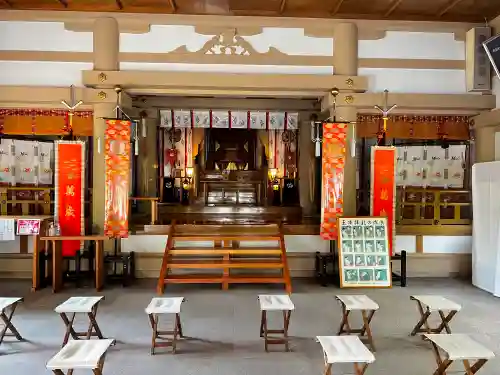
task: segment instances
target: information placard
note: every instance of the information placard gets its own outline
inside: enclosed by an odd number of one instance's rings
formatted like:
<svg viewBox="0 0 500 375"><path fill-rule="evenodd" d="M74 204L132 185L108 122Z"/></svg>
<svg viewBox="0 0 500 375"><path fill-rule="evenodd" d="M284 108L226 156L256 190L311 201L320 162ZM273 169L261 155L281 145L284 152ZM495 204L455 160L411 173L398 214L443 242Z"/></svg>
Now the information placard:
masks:
<svg viewBox="0 0 500 375"><path fill-rule="evenodd" d="M340 286L345 288L352 287L391 287L392 283L387 218L385 217L343 217L338 219L339 236L338 247L340 278Z"/></svg>

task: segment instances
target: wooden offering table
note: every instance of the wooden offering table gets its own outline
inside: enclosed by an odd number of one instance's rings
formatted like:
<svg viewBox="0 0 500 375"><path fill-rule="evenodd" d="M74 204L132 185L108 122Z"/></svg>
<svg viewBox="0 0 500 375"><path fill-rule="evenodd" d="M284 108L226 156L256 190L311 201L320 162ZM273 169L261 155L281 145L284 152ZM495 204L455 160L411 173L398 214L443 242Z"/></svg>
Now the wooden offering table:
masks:
<svg viewBox="0 0 500 375"><path fill-rule="evenodd" d="M52 289L55 294L62 289L63 280L62 267L62 241L66 240L85 241L91 241L95 242L95 282L96 290L99 291L103 288L105 274L104 263L104 240L110 239L106 236L102 235L85 235L81 236L41 236L39 240L45 242L45 252L49 249L49 244L52 244ZM39 289L40 278L38 274L39 270L39 259L38 261L39 251L35 248L33 255L33 285L32 289L35 290Z"/></svg>

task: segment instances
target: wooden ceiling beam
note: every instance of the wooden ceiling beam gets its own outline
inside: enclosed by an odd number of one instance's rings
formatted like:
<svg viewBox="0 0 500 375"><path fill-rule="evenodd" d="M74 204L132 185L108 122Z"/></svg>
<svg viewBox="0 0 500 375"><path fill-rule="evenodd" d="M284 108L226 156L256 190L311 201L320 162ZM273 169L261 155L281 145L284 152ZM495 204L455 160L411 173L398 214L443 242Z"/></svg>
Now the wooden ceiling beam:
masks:
<svg viewBox="0 0 500 375"><path fill-rule="evenodd" d="M283 14L284 10L285 12L286 4L286 0L281 0L280 8L279 13L279 14Z"/></svg>
<svg viewBox="0 0 500 375"><path fill-rule="evenodd" d="M336 0L336 2L332 7L330 11L330 15L333 16L338 13L344 1L345 0Z"/></svg>
<svg viewBox="0 0 500 375"><path fill-rule="evenodd" d="M173 13L176 13L177 9L177 5L175 1L176 0L168 0L168 1Z"/></svg>
<svg viewBox="0 0 500 375"><path fill-rule="evenodd" d="M116 4L118 8L118 9L123 10L123 8L124 8L121 0L115 0Z"/></svg>
<svg viewBox="0 0 500 375"><path fill-rule="evenodd" d="M441 17L447 13L464 0L452 0L438 12L438 16Z"/></svg>
<svg viewBox="0 0 500 375"><path fill-rule="evenodd" d="M388 17L389 16L401 5L404 0L393 0L389 7L388 8L384 13L384 17Z"/></svg>

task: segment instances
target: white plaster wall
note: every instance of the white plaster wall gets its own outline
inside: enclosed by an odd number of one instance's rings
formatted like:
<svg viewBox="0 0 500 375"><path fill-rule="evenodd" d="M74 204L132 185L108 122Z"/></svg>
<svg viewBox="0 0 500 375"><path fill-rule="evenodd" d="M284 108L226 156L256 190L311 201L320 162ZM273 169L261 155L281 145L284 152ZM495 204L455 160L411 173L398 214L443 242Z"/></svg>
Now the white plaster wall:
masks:
<svg viewBox="0 0 500 375"><path fill-rule="evenodd" d="M144 34L122 34L120 40L120 50L123 52L131 52L164 53L169 52L181 46L185 45L189 51L196 51L202 48L204 44L215 35L202 35L195 33L195 26L169 25L152 25L150 33ZM304 36L304 29L263 28L263 33L253 36L245 36L244 39L248 41L257 52L262 53L268 52L270 47L274 47L284 53L292 55L302 55L333 56L333 42L331 38L315 38Z"/></svg>
<svg viewBox="0 0 500 375"><path fill-rule="evenodd" d="M451 253L468 254L472 253L472 236L423 236L423 253Z"/></svg>
<svg viewBox="0 0 500 375"><path fill-rule="evenodd" d="M20 237L16 236L14 241L0 241L0 253L13 254L19 254L20 252ZM33 252L33 238L32 236L28 236L28 252L31 253Z"/></svg>
<svg viewBox="0 0 500 375"><path fill-rule="evenodd" d="M32 22L10 21L0 21L0 50L39 51L62 51L93 52L93 36L91 32L74 32L65 30L63 22Z"/></svg>
<svg viewBox="0 0 500 375"><path fill-rule="evenodd" d="M359 53L359 58L382 58L405 59L433 59L456 60L465 60L465 42L461 41L455 41L453 33L436 33L414 32L388 31L384 39L374 40L360 40L358 49Z"/></svg>
<svg viewBox="0 0 500 375"><path fill-rule="evenodd" d="M493 73L492 84L492 94L496 95L496 108L500 108L500 79L493 70L492 75Z"/></svg>
<svg viewBox="0 0 500 375"><path fill-rule="evenodd" d="M141 70L164 71L200 72L214 72L223 73L227 72L236 73L286 74L317 74L322 75L329 74L333 74L333 68L326 66L298 66L276 65L245 65L223 64L195 64L173 63L143 63L123 62L119 64L121 70Z"/></svg>
<svg viewBox="0 0 500 375"><path fill-rule="evenodd" d="M459 94L466 93L466 77L465 70L441 70L419 69L393 69L371 68L360 68L357 75L367 76L369 83L369 92L380 92L386 89L394 93L420 93L443 94Z"/></svg>
<svg viewBox="0 0 500 375"><path fill-rule="evenodd" d="M416 238L415 236L405 235L397 235L395 239L395 248L396 252L400 252L404 250L408 253L415 253L416 251Z"/></svg>
<svg viewBox="0 0 500 375"><path fill-rule="evenodd" d="M359 58L423 59L439 59L464 60L465 56L464 42L454 40L454 34L438 33L404 32L387 32L385 38L378 40L363 40L359 42ZM0 21L0 50L65 51L92 52L92 32L73 32L65 30L63 22L38 22ZM359 74L369 76L369 91L378 92L387 89L392 92L453 94L466 92L465 83L465 70L418 70L361 68ZM81 85L81 70L93 69L90 63L40 62L2 62L0 64L0 85L50 85L54 86ZM197 51L213 36L196 34L194 26L180 25L152 25L149 34L120 34L120 51L125 52L150 53L166 53L186 44L188 51ZM286 54L298 55L333 56L335 44L333 38L317 38L304 36L304 29L263 28L263 34L244 37L257 52L265 53L272 47ZM332 67L308 66L279 66L182 64L142 63L121 63L121 70L152 70L259 73L308 74L333 74Z"/></svg>
<svg viewBox="0 0 500 375"><path fill-rule="evenodd" d="M14 85L37 86L68 86L72 85L79 86L83 86L82 81L82 70L93 70L92 63L66 62L42 62L20 61L0 61L0 85Z"/></svg>
<svg viewBox="0 0 500 375"><path fill-rule="evenodd" d="M424 236L423 242L424 248L424 253L471 253L472 243L472 236ZM163 253L165 248L168 236L164 235L133 235L126 239L122 239L122 251L127 252L133 251L138 252ZM309 253L313 254L317 251L325 253L329 251L329 243L317 235L289 235L285 237L287 252L292 253ZM416 236L404 236L396 236L396 251L399 252L405 250L409 253L416 253ZM256 242L250 241L246 241L240 245L243 247L278 247L277 242L269 241L262 241ZM202 242L178 242L178 246L186 247L190 246L197 247L213 247L212 242Z"/></svg>

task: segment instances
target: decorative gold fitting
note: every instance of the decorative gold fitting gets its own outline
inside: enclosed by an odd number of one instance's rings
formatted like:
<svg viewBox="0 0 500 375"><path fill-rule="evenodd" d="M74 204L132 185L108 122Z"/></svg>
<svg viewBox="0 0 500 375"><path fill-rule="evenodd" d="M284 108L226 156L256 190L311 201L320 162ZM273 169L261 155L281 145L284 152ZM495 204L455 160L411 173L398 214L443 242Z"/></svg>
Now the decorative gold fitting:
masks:
<svg viewBox="0 0 500 375"><path fill-rule="evenodd" d="M107 75L104 73L100 73L98 76L98 80L101 82L105 82L107 79Z"/></svg>
<svg viewBox="0 0 500 375"><path fill-rule="evenodd" d="M97 95L99 99L103 100L107 98L107 94L103 91L100 91Z"/></svg>
<svg viewBox="0 0 500 375"><path fill-rule="evenodd" d="M347 95L344 99L345 103L348 104L352 104L354 101L354 97L351 95Z"/></svg>
<svg viewBox="0 0 500 375"><path fill-rule="evenodd" d="M348 87L351 88L352 88L354 84L354 80L350 78L348 78L345 82Z"/></svg>

